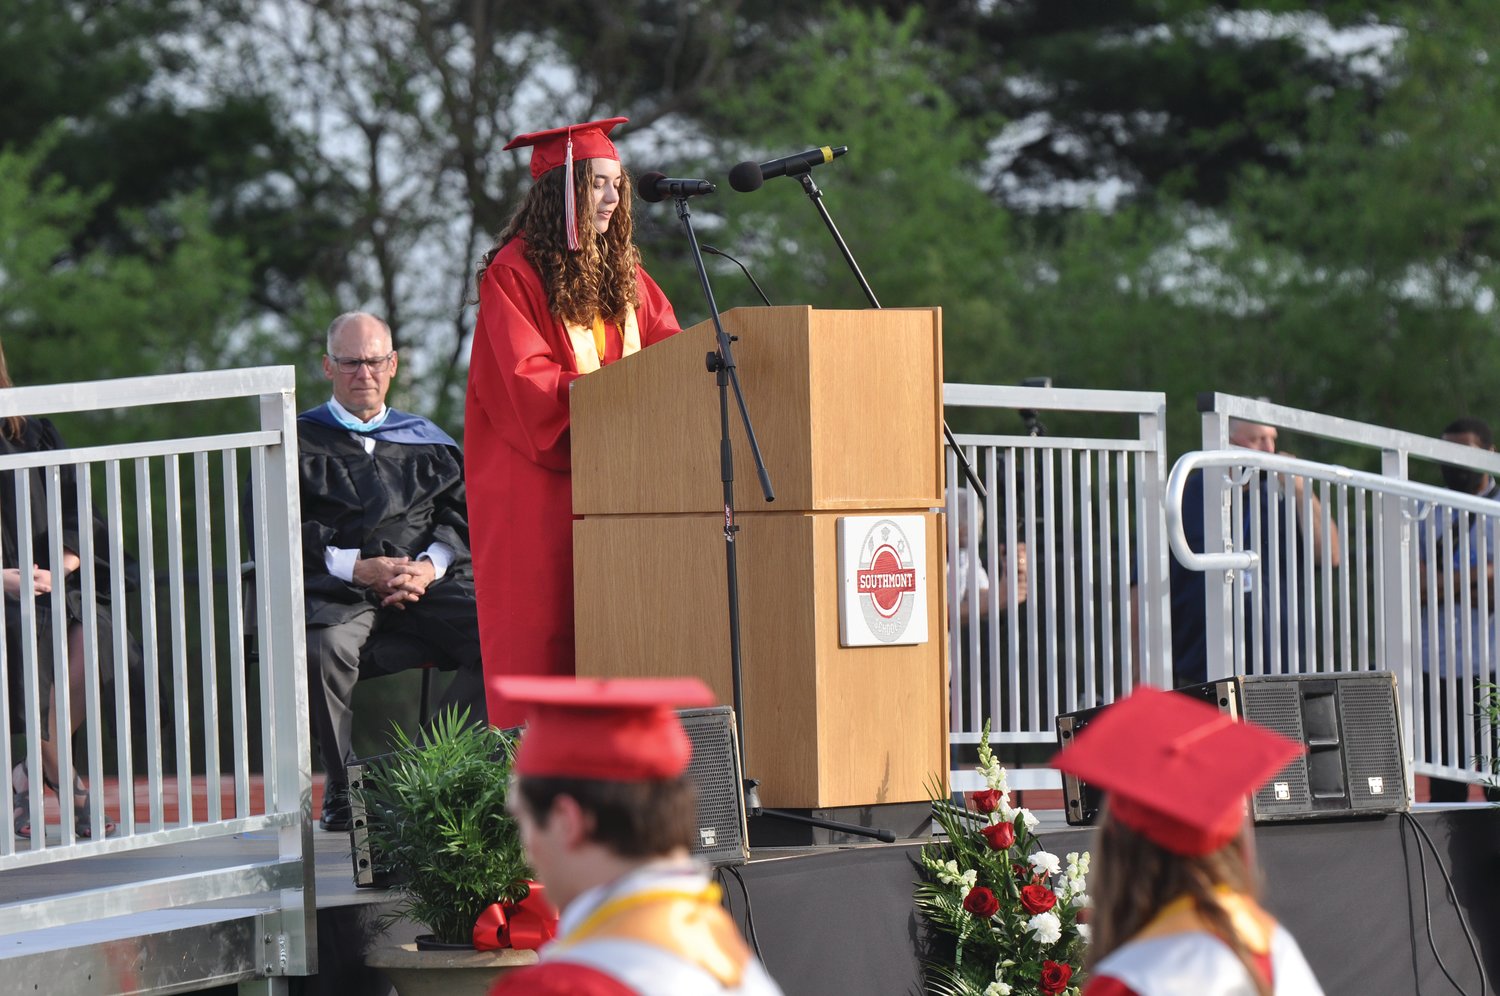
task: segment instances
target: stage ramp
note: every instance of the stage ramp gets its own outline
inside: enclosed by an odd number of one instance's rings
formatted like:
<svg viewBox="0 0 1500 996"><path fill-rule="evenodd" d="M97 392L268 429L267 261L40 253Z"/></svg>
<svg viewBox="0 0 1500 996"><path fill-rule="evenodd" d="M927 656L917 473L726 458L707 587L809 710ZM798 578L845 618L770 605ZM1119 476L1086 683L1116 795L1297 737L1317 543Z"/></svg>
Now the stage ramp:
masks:
<svg viewBox="0 0 1500 996"><path fill-rule="evenodd" d="M260 991L285 991L287 978L317 971L303 629L302 586L293 368L280 367L0 390L0 418L90 414L76 420L95 427L130 425L130 415L150 408L171 438L133 438L126 442L0 456L0 486L13 498L19 538L6 563L36 563L41 542L51 563L63 562L65 533L80 549L75 583L39 594L25 571L11 655L0 644L0 666L20 679L0 686L0 710L22 716L22 728L0 742L0 779L30 805L33 832L26 838L7 819L0 829L0 992L184 992L223 982L247 982ZM82 772L94 789L80 808L42 791L42 726L53 695L59 716L83 707L76 736L58 739L59 784ZM71 594L82 608L84 687L69 692L66 633L45 623L44 600L59 619ZM251 660L244 642L246 604L259 613L260 652ZM252 604L240 568L247 558L257 563Z"/></svg>

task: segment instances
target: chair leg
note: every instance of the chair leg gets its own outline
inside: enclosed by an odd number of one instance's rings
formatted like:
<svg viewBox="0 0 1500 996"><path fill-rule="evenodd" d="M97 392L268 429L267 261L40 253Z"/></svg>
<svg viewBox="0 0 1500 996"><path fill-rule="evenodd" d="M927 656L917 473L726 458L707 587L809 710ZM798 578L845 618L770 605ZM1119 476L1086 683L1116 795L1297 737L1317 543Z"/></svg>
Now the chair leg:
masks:
<svg viewBox="0 0 1500 996"><path fill-rule="evenodd" d="M425 726L429 719L430 686L432 678L433 668L429 666L422 669L419 705L418 727Z"/></svg>

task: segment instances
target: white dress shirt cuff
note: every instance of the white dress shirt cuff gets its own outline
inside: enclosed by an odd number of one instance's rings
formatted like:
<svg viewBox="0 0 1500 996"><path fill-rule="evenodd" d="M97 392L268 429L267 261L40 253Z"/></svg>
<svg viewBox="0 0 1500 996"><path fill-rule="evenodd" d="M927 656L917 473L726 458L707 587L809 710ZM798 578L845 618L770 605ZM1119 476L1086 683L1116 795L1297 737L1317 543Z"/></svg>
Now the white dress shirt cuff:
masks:
<svg viewBox="0 0 1500 996"><path fill-rule="evenodd" d="M328 546L325 550L325 566L328 573L346 582L353 583L353 571L360 552L356 549L347 549Z"/></svg>

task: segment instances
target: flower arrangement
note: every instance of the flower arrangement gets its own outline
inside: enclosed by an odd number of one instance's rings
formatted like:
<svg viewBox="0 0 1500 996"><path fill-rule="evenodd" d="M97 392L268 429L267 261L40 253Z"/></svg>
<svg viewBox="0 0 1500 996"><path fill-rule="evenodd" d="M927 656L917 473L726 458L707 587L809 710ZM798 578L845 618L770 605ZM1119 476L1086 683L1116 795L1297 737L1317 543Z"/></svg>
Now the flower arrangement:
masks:
<svg viewBox="0 0 1500 996"><path fill-rule="evenodd" d="M986 724L979 747L979 770L988 787L972 796L976 814L934 799L934 815L948 839L923 847L920 861L929 878L916 887L916 905L938 935L953 942L951 961L928 963L928 989L939 996L1076 996L1081 990L1080 966L1088 928L1077 919L1088 903L1086 883L1090 860L1088 853L1068 853L1064 861L1042 849L1034 834L1038 819L1028 810L1012 807L1005 773L989 748L989 728Z"/></svg>

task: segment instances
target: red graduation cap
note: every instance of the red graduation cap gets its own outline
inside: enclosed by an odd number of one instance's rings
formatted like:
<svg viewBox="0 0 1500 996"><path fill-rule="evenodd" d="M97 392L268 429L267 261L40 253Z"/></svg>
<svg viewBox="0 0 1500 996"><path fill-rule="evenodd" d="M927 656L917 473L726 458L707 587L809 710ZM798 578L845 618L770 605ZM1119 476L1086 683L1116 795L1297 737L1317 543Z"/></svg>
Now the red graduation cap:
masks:
<svg viewBox="0 0 1500 996"><path fill-rule="evenodd" d="M494 688L504 698L529 705L527 727L517 753L514 770L520 776L567 777L626 782L671 779L683 774L691 760L692 745L673 708L713 705L714 697L707 685L695 678L651 679L600 679L547 676L511 676L494 678Z"/></svg>
<svg viewBox="0 0 1500 996"><path fill-rule="evenodd" d="M1051 760L1052 765L1108 792L1111 816L1173 853L1198 857L1220 849L1237 836L1244 818L1244 799L1304 750L1302 745L1250 722L1239 722L1210 705L1181 694L1143 686L1106 709Z"/></svg>
<svg viewBox="0 0 1500 996"><path fill-rule="evenodd" d="M558 166L567 166L567 177L565 181L565 219L568 231L568 248L575 251L580 248L576 228L576 206L571 164L578 159L604 158L619 161L619 154L607 134L616 126L629 120L625 117L614 117L576 124L516 136L503 149L510 150L528 146L532 148L530 171L533 181Z"/></svg>

